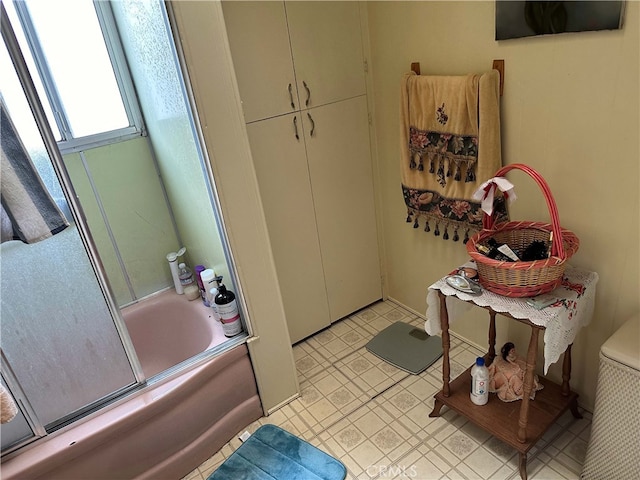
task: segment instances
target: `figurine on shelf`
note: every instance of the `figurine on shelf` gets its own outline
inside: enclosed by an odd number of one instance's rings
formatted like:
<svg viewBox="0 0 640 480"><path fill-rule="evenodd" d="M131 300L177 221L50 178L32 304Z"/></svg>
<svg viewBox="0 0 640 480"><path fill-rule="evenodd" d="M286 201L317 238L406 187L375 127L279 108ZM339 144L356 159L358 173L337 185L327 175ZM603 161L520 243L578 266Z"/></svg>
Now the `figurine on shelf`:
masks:
<svg viewBox="0 0 640 480"><path fill-rule="evenodd" d="M523 399L524 383L524 377L526 370L526 363L524 359L517 355L514 344L510 342L506 342L501 350L501 355L496 357L489 367L489 391L496 394L503 401L510 402ZM537 375L534 375L532 389L530 397L533 401L536 392L544 387L539 382Z"/></svg>

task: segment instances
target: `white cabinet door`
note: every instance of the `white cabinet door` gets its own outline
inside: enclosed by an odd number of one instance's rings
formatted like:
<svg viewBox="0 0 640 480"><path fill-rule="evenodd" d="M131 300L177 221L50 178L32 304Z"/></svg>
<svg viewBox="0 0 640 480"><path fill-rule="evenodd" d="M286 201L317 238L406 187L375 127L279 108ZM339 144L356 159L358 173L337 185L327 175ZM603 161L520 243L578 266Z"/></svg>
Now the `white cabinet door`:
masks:
<svg viewBox="0 0 640 480"><path fill-rule="evenodd" d="M318 1L289 1L285 3L301 108L318 106L364 94L366 93L359 8L358 2Z"/></svg>
<svg viewBox="0 0 640 480"><path fill-rule="evenodd" d="M242 1L230 1L222 4L232 56L246 123L291 112L299 108L285 12L283 2L269 1L246 2Z"/></svg>
<svg viewBox="0 0 640 480"><path fill-rule="evenodd" d="M275 262L292 344L330 325L330 319L316 223L300 116L300 112L249 124L247 129ZM299 139L295 137L294 119L297 119Z"/></svg>
<svg viewBox="0 0 640 480"><path fill-rule="evenodd" d="M305 123L305 138L325 279L327 290L331 320L336 321L381 298L381 280L375 211L366 96L355 98L311 109L302 113Z"/></svg>

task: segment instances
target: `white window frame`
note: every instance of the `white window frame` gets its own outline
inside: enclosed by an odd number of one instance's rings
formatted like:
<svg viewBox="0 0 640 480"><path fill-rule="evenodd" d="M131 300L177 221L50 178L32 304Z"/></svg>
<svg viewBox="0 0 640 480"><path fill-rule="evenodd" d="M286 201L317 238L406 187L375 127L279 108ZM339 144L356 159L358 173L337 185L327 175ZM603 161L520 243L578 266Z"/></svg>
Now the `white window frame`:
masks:
<svg viewBox="0 0 640 480"><path fill-rule="evenodd" d="M12 0L13 4L27 39L28 46L33 58L44 87L47 98L50 103L54 113L54 117L61 136L58 146L62 154L70 153L128 140L132 138L143 136L147 134L135 89L118 32L110 1L93 1L93 3L117 84L119 88L124 107L129 123L129 127L74 138L67 120L63 103L56 88L55 82L48 65L25 2Z"/></svg>

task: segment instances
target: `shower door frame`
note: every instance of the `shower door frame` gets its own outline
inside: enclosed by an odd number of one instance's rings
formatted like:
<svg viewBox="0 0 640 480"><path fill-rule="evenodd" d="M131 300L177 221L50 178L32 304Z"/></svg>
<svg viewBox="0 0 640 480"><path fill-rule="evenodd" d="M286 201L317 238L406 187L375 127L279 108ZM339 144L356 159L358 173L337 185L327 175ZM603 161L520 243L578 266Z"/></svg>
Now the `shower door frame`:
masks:
<svg viewBox="0 0 640 480"><path fill-rule="evenodd" d="M143 370L117 304L83 211L76 194L45 112L3 3L0 3L0 28L3 40L43 141L46 150L75 223L78 233L112 319L130 365L135 382L116 391L103 398L99 399L61 419L51 430L56 430L63 427L77 417L94 409L102 403L108 402L128 392L140 387L146 380ZM27 400L18 381L13 374L2 352L2 376L10 390L19 397L20 409L33 433L32 437L8 447L2 454L4 456L28 444L46 436L50 433L41 422Z"/></svg>

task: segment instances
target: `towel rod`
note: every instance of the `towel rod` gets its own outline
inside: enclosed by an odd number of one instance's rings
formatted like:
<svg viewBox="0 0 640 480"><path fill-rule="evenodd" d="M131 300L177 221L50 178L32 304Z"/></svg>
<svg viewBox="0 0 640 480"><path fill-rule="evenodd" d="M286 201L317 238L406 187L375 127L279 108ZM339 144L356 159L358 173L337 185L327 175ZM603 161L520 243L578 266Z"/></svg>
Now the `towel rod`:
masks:
<svg viewBox="0 0 640 480"><path fill-rule="evenodd" d="M493 60L492 69L498 70L500 77L500 82L499 93L501 97L503 95L504 83L504 60L502 59L495 59Z"/></svg>
<svg viewBox="0 0 640 480"><path fill-rule="evenodd" d="M504 83L504 59L495 59L493 61L492 68L498 71L500 75L500 84L499 91L501 97L503 95ZM420 66L420 62L412 62L411 65L411 70L418 75L422 74L421 73Z"/></svg>

